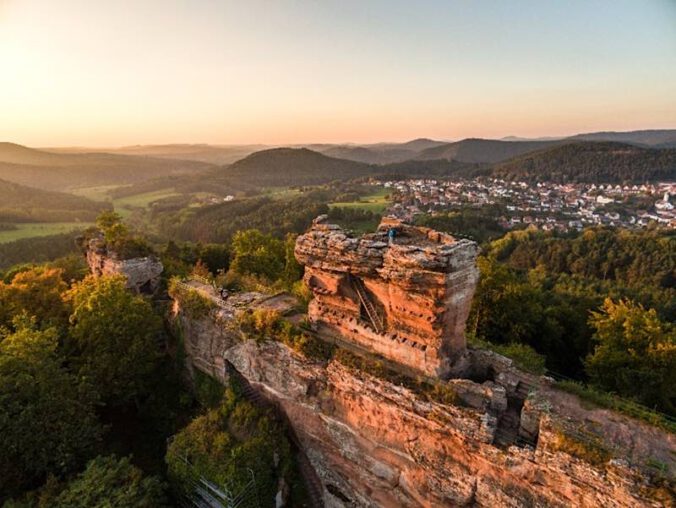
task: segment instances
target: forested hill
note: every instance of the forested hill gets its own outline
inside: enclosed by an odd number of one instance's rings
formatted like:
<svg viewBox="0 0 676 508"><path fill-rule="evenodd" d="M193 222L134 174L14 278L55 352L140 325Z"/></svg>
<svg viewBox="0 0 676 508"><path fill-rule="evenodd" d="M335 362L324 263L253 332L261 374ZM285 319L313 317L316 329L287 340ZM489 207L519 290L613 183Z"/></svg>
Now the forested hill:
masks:
<svg viewBox="0 0 676 508"><path fill-rule="evenodd" d="M440 159L471 163L493 163L503 161L519 155L559 144L561 141L505 141L486 139L467 139L460 141L429 148L422 151L414 158L418 160L436 160Z"/></svg>
<svg viewBox="0 0 676 508"><path fill-rule="evenodd" d="M676 149L660 149L640 147L623 143L609 142L576 142L548 148L520 156L494 166L492 173L495 177L516 180L538 181L608 183L639 182L676 179Z"/></svg>
<svg viewBox="0 0 676 508"><path fill-rule="evenodd" d="M676 148L676 129L664 129L660 130L644 130L624 132L604 132L586 133L580 134L566 138L570 141L609 141L638 144L656 147L667 147Z"/></svg>
<svg viewBox="0 0 676 508"><path fill-rule="evenodd" d="M0 179L47 190L67 190L71 188L101 185L128 184L162 176L185 174L194 174L215 166L198 161L172 160L148 157L102 153L53 153L29 148L11 143L0 143Z"/></svg>
<svg viewBox="0 0 676 508"><path fill-rule="evenodd" d="M369 175L373 173L373 167L364 163L329 157L305 148L296 149L290 148L277 148L254 153L218 172L219 176L262 187L275 186L311 185L327 183L333 180L345 180Z"/></svg>
<svg viewBox="0 0 676 508"><path fill-rule="evenodd" d="M10 182L0 180L0 222L54 222L93 221L102 210L112 208L108 203L97 202L81 197L69 194L42 190L24 186Z"/></svg>

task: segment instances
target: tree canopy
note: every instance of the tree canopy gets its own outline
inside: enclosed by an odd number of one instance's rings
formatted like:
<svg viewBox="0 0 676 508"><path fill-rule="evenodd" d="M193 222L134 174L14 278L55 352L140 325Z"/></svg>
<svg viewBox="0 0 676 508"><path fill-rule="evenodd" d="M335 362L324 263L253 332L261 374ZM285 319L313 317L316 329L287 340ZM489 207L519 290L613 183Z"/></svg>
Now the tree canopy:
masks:
<svg viewBox="0 0 676 508"><path fill-rule="evenodd" d="M130 459L125 457L120 459L113 456L99 456L88 463L85 471L69 482L56 498L49 502L50 506L57 508L157 508L168 505L163 483L156 476L145 476L140 469L131 464Z"/></svg>
<svg viewBox="0 0 676 508"><path fill-rule="evenodd" d="M592 313L590 320L594 330L593 338L596 344L594 352L587 360L586 365L592 381L606 390L637 399L644 404L672 413L676 412L676 327L659 319L655 310L645 308L629 301L622 300L615 302L610 299L606 299L600 311Z"/></svg>
<svg viewBox="0 0 676 508"><path fill-rule="evenodd" d="M132 400L146 391L146 379L155 366L157 359L156 338L161 328L161 324L148 301L126 289L124 276L94 277L90 276L73 286L65 297L72 306L70 321L72 325L70 330L72 362L79 375L90 378L105 400L116 403L122 403Z"/></svg>
<svg viewBox="0 0 676 508"><path fill-rule="evenodd" d="M54 329L36 330L29 320L15 321L16 331L0 339L0 437L0 501L3 494L10 495L42 481L47 474L61 475L70 472L90 456L101 432L94 410L97 399L94 391L85 378L73 376L64 367L64 360L57 351L57 334Z"/></svg>

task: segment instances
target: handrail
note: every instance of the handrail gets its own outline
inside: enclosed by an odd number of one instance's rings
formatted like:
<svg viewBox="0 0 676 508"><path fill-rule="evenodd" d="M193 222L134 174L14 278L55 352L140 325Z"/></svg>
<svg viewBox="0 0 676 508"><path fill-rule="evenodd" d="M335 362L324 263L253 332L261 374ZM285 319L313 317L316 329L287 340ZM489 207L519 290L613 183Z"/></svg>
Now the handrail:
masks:
<svg viewBox="0 0 676 508"><path fill-rule="evenodd" d="M622 407L629 410L641 411L662 419L672 424L676 424L676 417L672 416L629 399L620 396L614 393L597 390L583 382L553 371L547 370L545 374L558 382L570 382L579 385L581 389L597 391L602 396L612 398L612 403L618 407Z"/></svg>

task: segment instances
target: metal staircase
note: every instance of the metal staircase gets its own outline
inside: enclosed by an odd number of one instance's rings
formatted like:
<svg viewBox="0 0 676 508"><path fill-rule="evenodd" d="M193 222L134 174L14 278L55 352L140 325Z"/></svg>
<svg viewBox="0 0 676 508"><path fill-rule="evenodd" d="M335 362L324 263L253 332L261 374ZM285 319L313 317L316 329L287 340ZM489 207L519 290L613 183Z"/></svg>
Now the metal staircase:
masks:
<svg viewBox="0 0 676 508"><path fill-rule="evenodd" d="M230 361L225 361L225 371L227 375L236 382L241 391L242 396L254 405L262 409L273 409L286 425L289 438L293 446L298 467L306 488L308 496L308 504L310 508L323 508L324 504L322 483L304 451L300 441L297 436L289 419L280 407L264 398L259 391L254 388L242 374L237 371Z"/></svg>
<svg viewBox="0 0 676 508"><path fill-rule="evenodd" d="M385 326L382 318L376 309L375 305L367 292L362 280L357 277L351 276L351 283L357 294L361 303L363 306L375 331L381 334L384 330Z"/></svg>

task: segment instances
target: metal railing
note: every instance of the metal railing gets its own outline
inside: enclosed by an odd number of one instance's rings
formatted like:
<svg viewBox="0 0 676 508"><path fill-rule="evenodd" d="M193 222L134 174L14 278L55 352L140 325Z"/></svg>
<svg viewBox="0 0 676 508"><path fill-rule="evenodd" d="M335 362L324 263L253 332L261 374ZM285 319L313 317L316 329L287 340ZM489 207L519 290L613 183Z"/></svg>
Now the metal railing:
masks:
<svg viewBox="0 0 676 508"><path fill-rule="evenodd" d="M629 399L624 398L613 393L602 391L589 386L583 382L553 371L547 370L545 375L552 378L558 383L564 382L574 384L578 386L581 392L588 392L590 397L603 399L603 403L599 403L599 405L604 405L611 409L618 410L628 415L644 419L649 419L659 424L661 419L664 425L672 428L676 428L676 418L672 416L651 408Z"/></svg>
<svg viewBox="0 0 676 508"><path fill-rule="evenodd" d="M364 307L371 322L376 332L381 333L384 329L384 325L382 317L378 313L366 290L366 289L362 280L353 276L351 279L352 284L359 297L360 301Z"/></svg>
<svg viewBox="0 0 676 508"><path fill-rule="evenodd" d="M259 508L260 504L258 498L258 493L253 470L247 468L251 478L247 484L237 493L233 493L232 489L224 485L219 485L207 479L197 472L194 465L189 461L185 455L178 455L179 459L188 466L190 477L190 485L192 488L192 493L183 500L184 506L202 508Z"/></svg>

